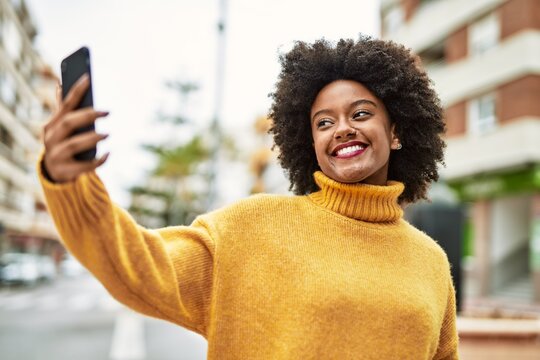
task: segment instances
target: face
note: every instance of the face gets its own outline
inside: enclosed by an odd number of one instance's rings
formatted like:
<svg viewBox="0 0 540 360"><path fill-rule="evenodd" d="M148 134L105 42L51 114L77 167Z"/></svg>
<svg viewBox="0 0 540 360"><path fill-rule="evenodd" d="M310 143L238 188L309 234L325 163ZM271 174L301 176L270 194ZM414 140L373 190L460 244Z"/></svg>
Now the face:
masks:
<svg viewBox="0 0 540 360"><path fill-rule="evenodd" d="M394 128L391 124L383 103L363 85L355 81L349 80L337 80L325 86L318 94L311 108L311 125L314 147L318 164L325 175L336 181L344 183L355 183L359 182L376 185L386 185L390 150L398 148L399 140L394 134Z"/></svg>

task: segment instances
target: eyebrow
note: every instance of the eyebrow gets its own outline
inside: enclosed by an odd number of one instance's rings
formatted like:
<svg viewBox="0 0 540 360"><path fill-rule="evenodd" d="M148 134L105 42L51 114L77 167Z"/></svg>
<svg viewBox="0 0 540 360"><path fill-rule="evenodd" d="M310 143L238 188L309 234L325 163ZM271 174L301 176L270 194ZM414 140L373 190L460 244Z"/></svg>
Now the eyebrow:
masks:
<svg viewBox="0 0 540 360"><path fill-rule="evenodd" d="M374 102L370 100L366 99L360 99L353 102L348 106L351 107L355 107L364 104L368 104L373 106L377 109L377 104ZM311 117L312 122L318 115L329 113L333 112L329 109L322 109L318 111Z"/></svg>

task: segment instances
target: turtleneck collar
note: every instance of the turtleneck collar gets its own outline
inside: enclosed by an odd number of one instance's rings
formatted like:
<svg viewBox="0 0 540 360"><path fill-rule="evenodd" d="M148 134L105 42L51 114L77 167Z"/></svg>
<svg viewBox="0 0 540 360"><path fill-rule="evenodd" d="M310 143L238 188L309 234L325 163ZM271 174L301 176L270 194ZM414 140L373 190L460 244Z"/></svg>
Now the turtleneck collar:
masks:
<svg viewBox="0 0 540 360"><path fill-rule="evenodd" d="M314 179L321 190L307 195L313 202L322 207L350 218L367 222L394 222L402 217L403 211L397 202L399 195L404 191L404 185L396 181L388 181L386 186L371 185L359 183L353 184L340 183L329 178L320 171L317 171L314 175Z"/></svg>

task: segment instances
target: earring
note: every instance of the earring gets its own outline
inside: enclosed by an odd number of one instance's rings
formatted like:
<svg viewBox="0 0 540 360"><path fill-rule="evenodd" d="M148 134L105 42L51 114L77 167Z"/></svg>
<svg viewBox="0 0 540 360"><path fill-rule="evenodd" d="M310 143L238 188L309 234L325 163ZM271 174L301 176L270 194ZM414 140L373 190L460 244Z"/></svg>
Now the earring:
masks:
<svg viewBox="0 0 540 360"><path fill-rule="evenodd" d="M402 149L402 144L400 143L399 142L396 148L396 150L398 150Z"/></svg>

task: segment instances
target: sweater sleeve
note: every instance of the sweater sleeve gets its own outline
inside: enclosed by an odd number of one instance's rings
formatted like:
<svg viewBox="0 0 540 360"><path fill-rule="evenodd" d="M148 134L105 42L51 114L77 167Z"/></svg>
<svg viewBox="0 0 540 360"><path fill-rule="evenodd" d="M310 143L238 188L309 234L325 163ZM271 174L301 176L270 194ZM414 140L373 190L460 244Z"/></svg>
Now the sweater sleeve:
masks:
<svg viewBox="0 0 540 360"><path fill-rule="evenodd" d="M173 322L206 336L212 287L214 244L207 227L202 221L197 220L190 226L180 226L154 230L148 230L138 225L128 213L113 204L103 184L94 172L83 174L74 181L60 184L52 183L45 178L40 166L38 166L39 177L50 214L65 246L106 288L119 301L141 313Z"/></svg>
<svg viewBox="0 0 540 360"><path fill-rule="evenodd" d="M459 358L458 351L458 335L456 325L456 309L455 292L451 278L449 279L449 288L446 308L442 326L440 332L438 348L433 360L456 360Z"/></svg>

